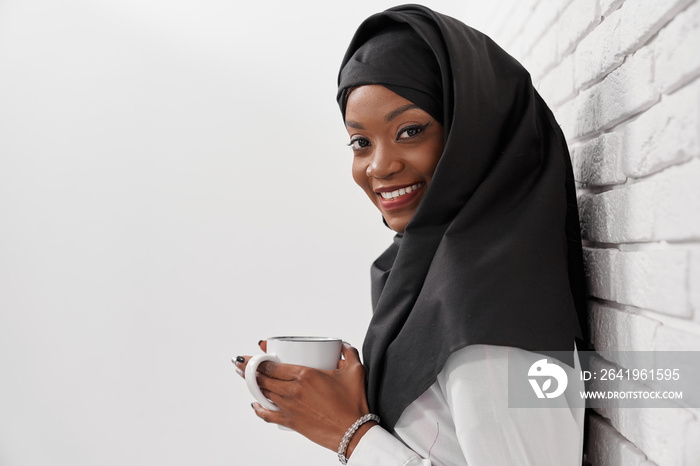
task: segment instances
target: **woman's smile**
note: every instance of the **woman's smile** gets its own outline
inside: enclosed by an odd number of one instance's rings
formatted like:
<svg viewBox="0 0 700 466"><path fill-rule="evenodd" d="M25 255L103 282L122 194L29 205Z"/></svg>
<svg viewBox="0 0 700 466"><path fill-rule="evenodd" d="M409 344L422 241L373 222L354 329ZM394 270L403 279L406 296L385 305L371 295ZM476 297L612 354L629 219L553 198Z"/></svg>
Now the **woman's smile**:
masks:
<svg viewBox="0 0 700 466"><path fill-rule="evenodd" d="M398 209L405 207L420 197L426 184L421 182L407 186L380 188L375 190L375 191L379 197L379 201L383 209L388 211Z"/></svg>
<svg viewBox="0 0 700 466"><path fill-rule="evenodd" d="M444 147L444 135L442 125L417 105L380 85L365 85L355 89L348 95L345 118L346 126L350 136L350 145L354 152L352 172L354 180L365 192L382 214L389 227L400 233L404 231L408 223L413 216L428 188Z"/></svg>

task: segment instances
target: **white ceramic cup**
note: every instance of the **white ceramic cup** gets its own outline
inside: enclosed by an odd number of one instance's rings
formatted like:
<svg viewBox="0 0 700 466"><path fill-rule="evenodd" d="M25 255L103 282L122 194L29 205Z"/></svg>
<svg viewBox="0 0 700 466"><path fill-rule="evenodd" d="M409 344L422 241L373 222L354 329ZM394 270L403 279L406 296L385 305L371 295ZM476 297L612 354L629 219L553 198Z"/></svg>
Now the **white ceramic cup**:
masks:
<svg viewBox="0 0 700 466"><path fill-rule="evenodd" d="M267 339L267 353L254 356L248 361L245 371L245 379L248 389L257 401L268 410L279 411L280 408L263 395L257 383L256 374L259 365L265 361L271 361L310 367L315 369L330 370L337 369L341 355L342 339L326 337L282 336Z"/></svg>

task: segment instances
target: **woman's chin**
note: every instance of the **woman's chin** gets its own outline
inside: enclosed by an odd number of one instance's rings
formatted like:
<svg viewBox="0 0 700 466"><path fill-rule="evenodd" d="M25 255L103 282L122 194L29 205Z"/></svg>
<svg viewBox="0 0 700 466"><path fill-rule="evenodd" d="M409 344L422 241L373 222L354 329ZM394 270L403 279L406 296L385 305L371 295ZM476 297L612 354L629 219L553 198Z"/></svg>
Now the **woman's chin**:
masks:
<svg viewBox="0 0 700 466"><path fill-rule="evenodd" d="M413 211L409 214L405 215L400 215L383 213L384 220L389 227L391 229L397 233L404 233L405 229L413 214Z"/></svg>
<svg viewBox="0 0 700 466"><path fill-rule="evenodd" d="M398 233L403 233L407 225L415 213L423 197L421 192L421 194L412 199L409 203L399 206L392 203L382 202L377 205L387 225L393 230Z"/></svg>

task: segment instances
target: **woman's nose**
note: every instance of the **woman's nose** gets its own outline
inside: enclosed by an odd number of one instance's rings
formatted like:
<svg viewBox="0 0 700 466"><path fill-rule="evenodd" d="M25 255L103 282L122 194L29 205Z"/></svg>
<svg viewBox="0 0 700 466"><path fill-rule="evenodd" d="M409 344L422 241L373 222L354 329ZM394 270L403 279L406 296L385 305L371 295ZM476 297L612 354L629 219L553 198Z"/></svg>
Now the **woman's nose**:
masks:
<svg viewBox="0 0 700 466"><path fill-rule="evenodd" d="M366 172L367 176L382 179L388 178L402 170L403 164L400 158L396 153L385 148L376 148L374 152L371 160L367 167Z"/></svg>

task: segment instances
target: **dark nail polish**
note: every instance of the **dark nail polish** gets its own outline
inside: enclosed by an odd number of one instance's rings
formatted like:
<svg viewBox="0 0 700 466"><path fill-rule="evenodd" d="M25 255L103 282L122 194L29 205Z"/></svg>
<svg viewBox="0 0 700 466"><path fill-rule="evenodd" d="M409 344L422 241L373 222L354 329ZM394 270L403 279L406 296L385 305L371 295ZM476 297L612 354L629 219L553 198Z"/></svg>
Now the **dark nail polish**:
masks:
<svg viewBox="0 0 700 466"><path fill-rule="evenodd" d="M236 358L236 362L239 363L243 363L245 362L245 358L241 356L237 356Z"/></svg>
<svg viewBox="0 0 700 466"><path fill-rule="evenodd" d="M255 409L254 403L251 403L251 407L254 411Z"/></svg>

